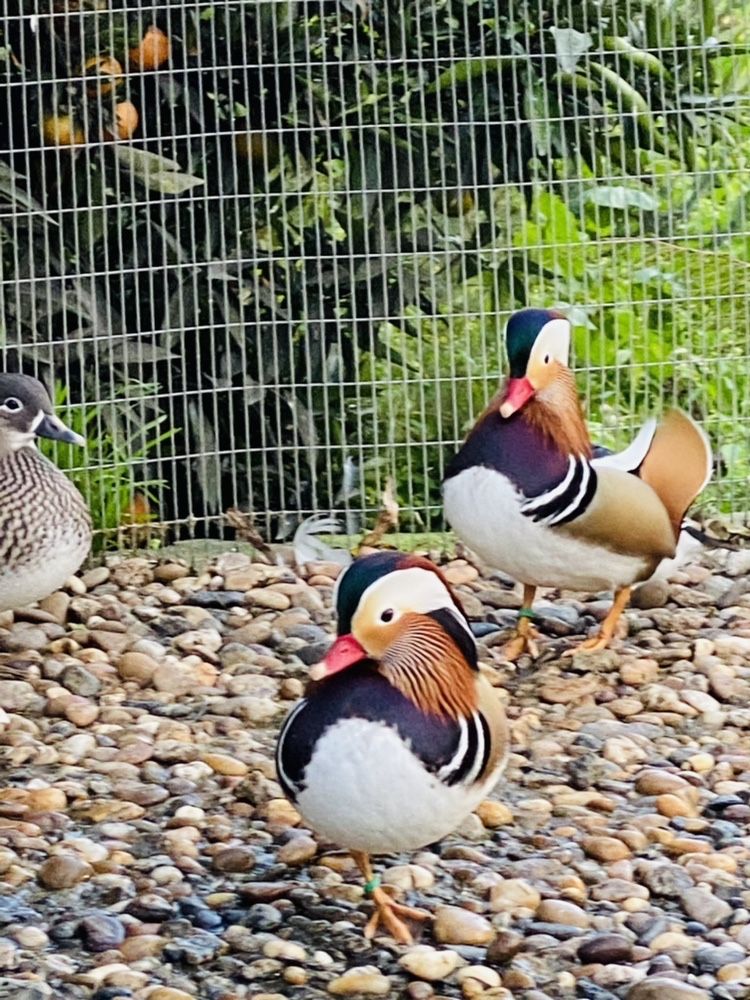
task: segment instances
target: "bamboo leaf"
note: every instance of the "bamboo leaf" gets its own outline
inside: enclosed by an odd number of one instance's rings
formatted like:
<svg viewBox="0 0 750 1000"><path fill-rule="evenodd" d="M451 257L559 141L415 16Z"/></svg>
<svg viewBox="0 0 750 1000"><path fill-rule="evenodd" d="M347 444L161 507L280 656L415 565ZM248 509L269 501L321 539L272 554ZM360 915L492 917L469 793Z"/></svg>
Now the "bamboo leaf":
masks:
<svg viewBox="0 0 750 1000"><path fill-rule="evenodd" d="M638 128L644 138L652 144L654 149L666 153L668 149L667 139L660 131L653 116L646 100L636 89L613 70L592 60L589 64L589 71L601 80L605 90L611 95L626 112L631 112L635 117Z"/></svg>
<svg viewBox="0 0 750 1000"><path fill-rule="evenodd" d="M471 58L456 63L444 72L429 86L425 89L425 93L432 94L465 83L474 78L483 76L494 71L498 73L504 68L512 65L515 60L511 55Z"/></svg>
<svg viewBox="0 0 750 1000"><path fill-rule="evenodd" d="M53 225L58 225L55 219L44 211L43 206L24 190L27 180L25 176L12 169L7 163L0 161L0 194L4 195L7 200L16 204L37 214Z"/></svg>
<svg viewBox="0 0 750 1000"><path fill-rule="evenodd" d="M164 194L179 194L205 183L202 178L180 172L180 164L175 161L154 153L123 144L116 144L113 148L120 165L147 187Z"/></svg>
<svg viewBox="0 0 750 1000"><path fill-rule="evenodd" d="M624 57L634 65L662 78L668 77L668 72L662 61L649 51L636 47L627 38L614 36L606 36L602 39L604 50L615 52Z"/></svg>

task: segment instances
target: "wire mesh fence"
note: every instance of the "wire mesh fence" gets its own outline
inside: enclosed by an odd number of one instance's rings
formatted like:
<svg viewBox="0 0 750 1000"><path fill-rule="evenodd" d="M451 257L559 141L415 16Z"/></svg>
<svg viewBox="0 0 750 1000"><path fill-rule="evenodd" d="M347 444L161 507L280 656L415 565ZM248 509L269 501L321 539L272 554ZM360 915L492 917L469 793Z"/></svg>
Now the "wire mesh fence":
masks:
<svg viewBox="0 0 750 1000"><path fill-rule="evenodd" d="M60 448L55 456L89 496L102 545L130 525L143 540L173 534L220 535L245 512L269 538L285 538L309 513L341 511L354 531L377 509L388 482L407 528L441 528L440 482L443 466L503 375L503 325L511 310L529 304L564 307L575 324L574 359L593 432L603 444L623 445L647 415L677 402L702 421L717 451L716 477L706 501L712 511L745 514L750 470L750 4L744 3L522 0L367 0L144 3L120 0L1 0L0 221L3 366L40 374L90 443L84 455Z"/></svg>

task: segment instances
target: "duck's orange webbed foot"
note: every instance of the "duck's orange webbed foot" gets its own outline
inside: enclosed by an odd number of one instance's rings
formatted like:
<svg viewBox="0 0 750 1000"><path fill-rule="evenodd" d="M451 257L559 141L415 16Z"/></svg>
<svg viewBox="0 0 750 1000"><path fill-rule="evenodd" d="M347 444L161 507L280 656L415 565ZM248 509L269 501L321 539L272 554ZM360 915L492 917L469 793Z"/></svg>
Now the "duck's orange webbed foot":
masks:
<svg viewBox="0 0 750 1000"><path fill-rule="evenodd" d="M539 654L537 645L538 631L532 626L528 617L521 618L511 639L504 645L502 650L504 658L513 662L526 652L533 658L537 658Z"/></svg>
<svg viewBox="0 0 750 1000"><path fill-rule="evenodd" d="M431 915L426 911L406 906L396 902L388 892L380 886L380 878L373 873L367 852L352 851L352 856L365 879L365 894L373 900L375 909L365 928L364 935L367 939L373 938L381 924L399 944L413 944L413 937L408 927L401 918L419 921L431 919Z"/></svg>
<svg viewBox="0 0 750 1000"><path fill-rule="evenodd" d="M512 662L524 653L528 653L533 659L539 656L536 640L539 634L532 624L533 614L532 609L536 588L530 585L524 585L522 605L518 613L518 620L515 631L512 637L503 648L503 657Z"/></svg>
<svg viewBox="0 0 750 1000"><path fill-rule="evenodd" d="M365 939L373 939L380 925L400 944L413 944L413 939L411 932L403 919L418 921L424 921L431 918L431 914L423 910L399 904L383 889L378 886L367 893L373 901L375 909L366 926L364 932Z"/></svg>
<svg viewBox="0 0 750 1000"><path fill-rule="evenodd" d="M594 652L606 648L613 637L618 623L629 600L630 594L630 587L624 587L616 592L613 604L597 633L574 647L565 651L562 656L573 656L580 652Z"/></svg>

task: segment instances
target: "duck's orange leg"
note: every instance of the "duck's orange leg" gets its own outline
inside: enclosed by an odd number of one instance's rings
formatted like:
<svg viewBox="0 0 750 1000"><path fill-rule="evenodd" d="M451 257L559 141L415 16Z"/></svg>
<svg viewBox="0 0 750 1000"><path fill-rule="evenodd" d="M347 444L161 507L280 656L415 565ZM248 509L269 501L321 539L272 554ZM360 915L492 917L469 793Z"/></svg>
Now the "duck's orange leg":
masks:
<svg viewBox="0 0 750 1000"><path fill-rule="evenodd" d="M614 600L611 608L601 625L599 631L593 636L562 654L566 656L572 656L579 652L592 652L605 648L613 637L617 625L628 603L631 591L631 587L623 587L615 592Z"/></svg>
<svg viewBox="0 0 750 1000"><path fill-rule="evenodd" d="M413 920L423 921L431 918L431 913L397 903L379 884L379 877L374 876L368 853L353 851L351 853L365 880L365 892L373 901L375 909L365 928L364 937L372 939L381 923L388 932L399 944L412 944L413 940L410 930L400 917Z"/></svg>
<svg viewBox="0 0 750 1000"><path fill-rule="evenodd" d="M514 634L503 648L503 654L507 660L514 661L526 651L535 658L539 655L535 639L539 636L532 624L533 613L532 607L537 587L524 584L522 604Z"/></svg>

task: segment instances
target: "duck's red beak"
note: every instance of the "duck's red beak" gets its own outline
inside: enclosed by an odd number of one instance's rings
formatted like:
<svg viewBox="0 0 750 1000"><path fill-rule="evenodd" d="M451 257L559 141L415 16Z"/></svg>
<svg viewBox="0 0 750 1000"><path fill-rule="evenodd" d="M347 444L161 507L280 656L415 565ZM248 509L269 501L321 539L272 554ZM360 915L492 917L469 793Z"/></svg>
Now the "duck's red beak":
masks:
<svg viewBox="0 0 750 1000"><path fill-rule="evenodd" d="M345 669L366 658L367 654L363 647L350 633L337 638L323 660L311 668L309 675L312 680L319 680Z"/></svg>
<svg viewBox="0 0 750 1000"><path fill-rule="evenodd" d="M535 390L527 377L510 378L506 386L504 395L499 409L502 417L507 418L522 408L534 394Z"/></svg>

